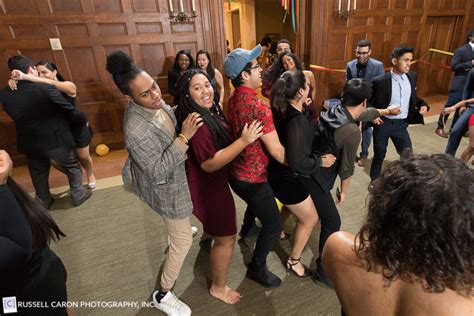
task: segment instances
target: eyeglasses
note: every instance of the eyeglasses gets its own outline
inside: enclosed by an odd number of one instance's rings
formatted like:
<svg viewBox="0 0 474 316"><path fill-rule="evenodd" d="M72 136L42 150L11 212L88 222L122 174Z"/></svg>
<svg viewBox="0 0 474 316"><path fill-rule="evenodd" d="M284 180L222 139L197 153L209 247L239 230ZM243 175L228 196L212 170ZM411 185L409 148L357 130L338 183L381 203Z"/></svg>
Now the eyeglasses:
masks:
<svg viewBox="0 0 474 316"><path fill-rule="evenodd" d="M357 51L356 49L355 53L358 55L368 55L369 53L370 52L365 52Z"/></svg>
<svg viewBox="0 0 474 316"><path fill-rule="evenodd" d="M261 65L259 64L257 64L249 68L249 72L254 69L261 68Z"/></svg>

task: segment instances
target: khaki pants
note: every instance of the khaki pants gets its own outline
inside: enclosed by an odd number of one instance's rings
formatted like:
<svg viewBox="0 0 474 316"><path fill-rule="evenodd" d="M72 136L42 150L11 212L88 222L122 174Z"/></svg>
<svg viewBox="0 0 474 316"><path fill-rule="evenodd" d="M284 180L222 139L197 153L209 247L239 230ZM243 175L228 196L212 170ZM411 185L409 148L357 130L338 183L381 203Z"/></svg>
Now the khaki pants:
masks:
<svg viewBox="0 0 474 316"><path fill-rule="evenodd" d="M163 271L160 284L163 290L169 290L173 287L176 280L177 279L185 258L191 247L193 241L189 217L182 219L169 219L163 218L164 222L169 234L169 249L165 259Z"/></svg>

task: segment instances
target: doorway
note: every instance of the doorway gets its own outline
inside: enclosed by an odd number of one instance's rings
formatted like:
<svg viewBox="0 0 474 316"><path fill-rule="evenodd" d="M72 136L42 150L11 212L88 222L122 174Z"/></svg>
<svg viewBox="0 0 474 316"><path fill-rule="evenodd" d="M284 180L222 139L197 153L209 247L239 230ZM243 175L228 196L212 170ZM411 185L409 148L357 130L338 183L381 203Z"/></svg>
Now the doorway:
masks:
<svg viewBox="0 0 474 316"><path fill-rule="evenodd" d="M453 52L461 41L461 31L463 16L428 16L425 24L422 29L422 35L420 52L427 52L431 48L451 52ZM450 66L452 56L444 54L431 52L426 55L422 58L429 61L430 65L426 64L417 66L419 76L423 83L419 87L419 94L426 96L440 94L448 94L450 82L452 75L452 71L448 68L443 66Z"/></svg>
<svg viewBox="0 0 474 316"><path fill-rule="evenodd" d="M238 9L231 11L231 15L232 35L232 40L233 48L241 48L242 46L241 40L240 23L240 11L241 10Z"/></svg>

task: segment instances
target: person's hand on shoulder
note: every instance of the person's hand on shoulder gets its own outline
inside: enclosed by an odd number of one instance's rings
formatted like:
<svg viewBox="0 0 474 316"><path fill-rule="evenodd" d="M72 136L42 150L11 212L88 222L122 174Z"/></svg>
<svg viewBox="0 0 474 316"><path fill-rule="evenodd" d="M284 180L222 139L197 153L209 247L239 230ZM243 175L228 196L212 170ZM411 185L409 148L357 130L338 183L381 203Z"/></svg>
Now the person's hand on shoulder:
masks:
<svg viewBox="0 0 474 316"><path fill-rule="evenodd" d="M262 130L264 126L263 125L261 121L253 120L249 126L246 122L244 126L240 137L246 145L253 143L256 140L261 136L263 135Z"/></svg>
<svg viewBox="0 0 474 316"><path fill-rule="evenodd" d="M194 135L198 129L198 128L202 126L203 122L203 120L201 116L196 112L194 112L189 114L182 124L181 133L180 135L183 135L186 140L189 141Z"/></svg>
<svg viewBox="0 0 474 316"><path fill-rule="evenodd" d="M10 175L13 165L13 163L8 153L4 150L0 150L0 185L2 185L6 183L9 175Z"/></svg>

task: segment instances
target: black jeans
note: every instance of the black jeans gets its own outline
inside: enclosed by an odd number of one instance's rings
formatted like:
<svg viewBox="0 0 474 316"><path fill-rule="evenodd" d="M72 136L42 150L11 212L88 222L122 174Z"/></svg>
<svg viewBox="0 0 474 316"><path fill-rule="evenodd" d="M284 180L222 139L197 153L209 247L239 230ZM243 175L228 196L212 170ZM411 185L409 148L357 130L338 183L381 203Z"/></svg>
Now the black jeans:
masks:
<svg viewBox="0 0 474 316"><path fill-rule="evenodd" d="M230 176L229 183L234 192L247 203L246 215L247 219L257 217L262 224L262 229L257 239L251 264L251 268L259 269L265 266L267 256L273 247L281 229L281 223L279 210L274 197L273 192L270 186L267 182L259 183L251 183L238 180Z"/></svg>
<svg viewBox="0 0 474 316"><path fill-rule="evenodd" d="M373 135L374 155L370 171L370 176L371 180L377 179L380 175L384 159L386 155L389 137L391 139L397 151L400 155L405 151L413 149L410 137L408 133L408 123L406 119L392 119L382 118L384 122L383 124L374 126Z"/></svg>
<svg viewBox="0 0 474 316"><path fill-rule="evenodd" d="M49 185L49 174L51 163L51 161L54 161L68 177L72 201L77 201L81 199L86 195L86 191L82 183L82 170L77 161L72 149L67 147L59 147L45 152L33 154L26 154L30 174L36 192L36 196L47 206L52 202L53 198L50 192Z"/></svg>
<svg viewBox="0 0 474 316"><path fill-rule="evenodd" d="M320 185L312 178L302 178L304 184L309 192L317 211L319 217L321 221L321 228L319 240L319 255L317 261L318 269L322 270L321 257L325 243L331 234L340 230L341 224L340 216L330 191L322 189Z"/></svg>

